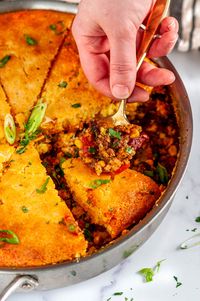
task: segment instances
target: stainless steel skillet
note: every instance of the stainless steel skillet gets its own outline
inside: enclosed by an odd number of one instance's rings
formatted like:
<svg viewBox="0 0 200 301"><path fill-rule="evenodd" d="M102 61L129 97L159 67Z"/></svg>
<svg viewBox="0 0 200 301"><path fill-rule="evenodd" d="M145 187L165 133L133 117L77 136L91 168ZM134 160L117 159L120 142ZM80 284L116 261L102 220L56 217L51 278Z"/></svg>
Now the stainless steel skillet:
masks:
<svg viewBox="0 0 200 301"><path fill-rule="evenodd" d="M167 58L163 58L156 60L157 64L171 70L175 73L176 78L176 82L170 87L170 91L173 96L178 121L180 129L180 152L177 164L172 178L167 189L160 200L158 207L154 207L148 215L126 235L118 239L112 244L101 250L97 253L82 259L78 262L66 262L58 264L34 268L0 268L0 296L0 301L5 300L8 295L14 291L30 291L31 289L42 290L46 290L66 286L77 283L95 276L113 267L135 251L147 240L160 224L167 212L172 202L173 198L183 176L187 163L191 147L192 139L192 116L191 109L188 97L182 82L177 72ZM61 1L43 1L17 0L15 1L0 1L0 13L21 10L44 9L76 13L77 9L76 5L71 4Z"/></svg>

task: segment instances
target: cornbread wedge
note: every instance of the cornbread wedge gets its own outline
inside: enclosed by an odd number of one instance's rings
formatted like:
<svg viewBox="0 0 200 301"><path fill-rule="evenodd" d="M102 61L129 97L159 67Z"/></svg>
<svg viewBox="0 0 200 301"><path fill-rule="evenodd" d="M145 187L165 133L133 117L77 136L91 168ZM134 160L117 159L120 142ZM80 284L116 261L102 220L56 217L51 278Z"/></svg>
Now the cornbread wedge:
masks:
<svg viewBox="0 0 200 301"><path fill-rule="evenodd" d="M132 224L139 222L152 207L160 195L159 186L154 181L140 173L133 170L128 169L115 176L113 180L110 175L104 175L98 176L79 159L69 159L62 165L67 183L76 201L87 213L93 223L98 224L105 227L113 239L126 228Z"/></svg>
<svg viewBox="0 0 200 301"><path fill-rule="evenodd" d="M66 36L65 42L61 50L53 67L44 89L44 93L42 95L43 100L48 104L46 115L50 120L54 121L51 123L46 123L44 126L51 130L57 131L65 129L70 130L78 129L82 127L84 122L87 122L93 118L98 113L105 108L111 103L110 99L99 94L88 82L80 66L79 59L74 40L73 41L72 35Z"/></svg>
<svg viewBox="0 0 200 301"><path fill-rule="evenodd" d="M27 149L25 153L21 154L14 153L9 167L2 177L0 184L0 208L1 212L0 229L12 231L16 234L19 239L19 244L1 243L0 254L0 266L7 266L11 267L16 266L37 266L56 263L67 260L71 260L85 255L87 244L82 233L67 206L59 197L52 181L47 175L45 169L42 165L38 153L31 144ZM0 232L0 236L5 235Z"/></svg>
<svg viewBox="0 0 200 301"><path fill-rule="evenodd" d="M73 17L73 15L50 11L39 11L34 10L30 11L23 11L11 13L0 14L0 61L1 59L0 78L4 87L9 100L15 114L23 113L24 115L29 114L29 111L37 100L49 71L58 51L62 44L67 29L70 28Z"/></svg>

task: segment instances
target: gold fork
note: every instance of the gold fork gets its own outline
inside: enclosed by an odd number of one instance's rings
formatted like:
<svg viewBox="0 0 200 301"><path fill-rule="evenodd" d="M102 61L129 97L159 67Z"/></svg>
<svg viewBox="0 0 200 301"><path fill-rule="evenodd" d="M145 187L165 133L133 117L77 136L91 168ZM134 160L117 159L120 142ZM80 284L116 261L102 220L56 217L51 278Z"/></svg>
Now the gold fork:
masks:
<svg viewBox="0 0 200 301"><path fill-rule="evenodd" d="M157 0L152 9L149 15L146 26L142 24L141 27L144 30L142 40L139 48L137 54L137 66L136 70L138 71L147 54L148 50L149 49L154 38L159 25L164 17L166 17L169 8L170 2L170 0ZM113 115L103 118L102 117L98 119L97 120L98 124L112 126L122 125L126 125L130 123L125 113L126 103L127 99L122 99L120 102L117 112Z"/></svg>

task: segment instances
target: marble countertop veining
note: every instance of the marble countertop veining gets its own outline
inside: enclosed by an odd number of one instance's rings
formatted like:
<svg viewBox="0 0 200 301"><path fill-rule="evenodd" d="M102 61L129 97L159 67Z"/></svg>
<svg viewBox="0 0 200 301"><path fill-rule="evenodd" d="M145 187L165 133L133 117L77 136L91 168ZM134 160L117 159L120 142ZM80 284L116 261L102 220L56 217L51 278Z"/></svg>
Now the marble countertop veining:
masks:
<svg viewBox="0 0 200 301"><path fill-rule="evenodd" d="M15 294L9 298L9 301L24 301L24 300L37 301L105 301L111 297L110 301L172 301L200 301L200 246L195 247L187 250L178 250L177 248L181 242L188 238L196 233L200 233L200 223L195 223L195 218L200 215L200 107L200 52L186 54L173 52L170 57L183 80L189 95L192 106L194 121L194 135L192 151L189 162L188 168L184 178L179 188L173 203L166 217L160 226L147 242L137 251L123 262L111 270L92 279L70 287L44 292L34 292L27 294ZM148 283L144 283L141 276L136 272L142 268L155 266L156 262L163 259L167 259L162 264L159 273L156 274L153 282ZM176 289L176 282L174 278L175 275L182 284ZM119 296L112 296L116 292L124 292ZM195 233L190 230L197 228Z"/></svg>

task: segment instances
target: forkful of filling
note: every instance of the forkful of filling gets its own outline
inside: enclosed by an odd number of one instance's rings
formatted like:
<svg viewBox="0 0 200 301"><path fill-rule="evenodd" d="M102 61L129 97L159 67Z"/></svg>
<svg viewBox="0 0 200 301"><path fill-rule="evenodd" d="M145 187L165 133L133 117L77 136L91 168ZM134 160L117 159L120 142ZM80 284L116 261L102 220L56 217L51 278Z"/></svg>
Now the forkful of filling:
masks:
<svg viewBox="0 0 200 301"><path fill-rule="evenodd" d="M97 122L93 121L86 128L71 139L71 145L68 150L71 157L77 157L77 154L85 164L87 164L90 168L94 169L97 175L99 175L102 173L106 173L117 174L130 167L130 162L137 150L141 148L144 143L148 141L148 136L142 132L142 128L140 126L133 124L129 124L129 126L124 125L120 125L111 127L100 125Z"/></svg>

